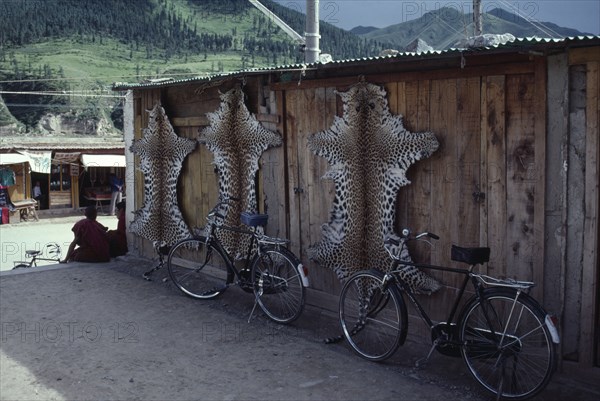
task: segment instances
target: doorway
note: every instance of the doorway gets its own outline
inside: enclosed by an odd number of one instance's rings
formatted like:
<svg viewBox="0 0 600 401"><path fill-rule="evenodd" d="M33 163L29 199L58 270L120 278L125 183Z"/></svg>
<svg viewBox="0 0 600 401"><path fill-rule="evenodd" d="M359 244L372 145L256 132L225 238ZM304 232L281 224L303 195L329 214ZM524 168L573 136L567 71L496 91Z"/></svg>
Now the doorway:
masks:
<svg viewBox="0 0 600 401"><path fill-rule="evenodd" d="M38 181L40 184L41 194L40 199L36 199L39 203L39 208L40 210L49 208L48 202L49 198L49 189L50 191L49 182L49 175L47 174L39 173L35 172L31 172L31 193L32 199L34 196L34 191L33 189Z"/></svg>

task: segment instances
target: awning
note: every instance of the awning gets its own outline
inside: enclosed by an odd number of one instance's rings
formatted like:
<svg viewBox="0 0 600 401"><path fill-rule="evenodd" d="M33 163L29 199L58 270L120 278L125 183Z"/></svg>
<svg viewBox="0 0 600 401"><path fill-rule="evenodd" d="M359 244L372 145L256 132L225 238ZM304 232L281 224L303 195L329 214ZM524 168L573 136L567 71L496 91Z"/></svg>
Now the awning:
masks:
<svg viewBox="0 0 600 401"><path fill-rule="evenodd" d="M79 152L55 152L53 159L53 163L68 164L73 163L77 163L79 159L81 153Z"/></svg>
<svg viewBox="0 0 600 401"><path fill-rule="evenodd" d="M0 165L13 164L21 163L25 162L29 162L29 158L27 156L17 153L8 153L4 154L0 154Z"/></svg>
<svg viewBox="0 0 600 401"><path fill-rule="evenodd" d="M86 154L81 155L81 161L85 168L92 167L126 167L125 156L123 155L108 155Z"/></svg>
<svg viewBox="0 0 600 401"><path fill-rule="evenodd" d="M30 164L30 167L33 172L43 173L46 174L50 174L51 156L51 151L20 151L18 152L27 157Z"/></svg>

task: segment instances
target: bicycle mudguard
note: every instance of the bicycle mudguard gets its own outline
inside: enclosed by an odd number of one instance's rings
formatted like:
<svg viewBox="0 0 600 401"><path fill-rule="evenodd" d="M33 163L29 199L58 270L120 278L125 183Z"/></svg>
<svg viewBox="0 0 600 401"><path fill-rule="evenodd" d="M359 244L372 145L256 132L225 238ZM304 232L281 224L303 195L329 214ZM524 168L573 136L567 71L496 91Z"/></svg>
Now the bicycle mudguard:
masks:
<svg viewBox="0 0 600 401"><path fill-rule="evenodd" d="M451 252L451 260L459 262L463 262L470 265L481 264L485 263L489 261L490 252L490 248L486 247L474 248L465 248L454 245L452 245Z"/></svg>

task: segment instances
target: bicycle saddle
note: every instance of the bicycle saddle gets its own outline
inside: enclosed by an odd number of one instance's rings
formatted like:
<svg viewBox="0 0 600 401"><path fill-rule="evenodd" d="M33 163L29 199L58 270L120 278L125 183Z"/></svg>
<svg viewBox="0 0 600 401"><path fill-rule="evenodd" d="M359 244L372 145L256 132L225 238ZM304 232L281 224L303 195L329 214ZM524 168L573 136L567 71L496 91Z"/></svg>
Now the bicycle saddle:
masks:
<svg viewBox="0 0 600 401"><path fill-rule="evenodd" d="M465 248L454 245L452 245L451 252L451 260L459 262L463 262L470 265L481 264L485 263L489 261L490 252L490 248L486 247L470 248Z"/></svg>
<svg viewBox="0 0 600 401"><path fill-rule="evenodd" d="M40 250L26 250L25 253L28 257L30 257L38 255L42 253L42 251Z"/></svg>
<svg viewBox="0 0 600 401"><path fill-rule="evenodd" d="M241 222L246 225L251 227L262 226L266 226L268 219L268 214L257 214L246 212L242 212L240 218L241 216Z"/></svg>

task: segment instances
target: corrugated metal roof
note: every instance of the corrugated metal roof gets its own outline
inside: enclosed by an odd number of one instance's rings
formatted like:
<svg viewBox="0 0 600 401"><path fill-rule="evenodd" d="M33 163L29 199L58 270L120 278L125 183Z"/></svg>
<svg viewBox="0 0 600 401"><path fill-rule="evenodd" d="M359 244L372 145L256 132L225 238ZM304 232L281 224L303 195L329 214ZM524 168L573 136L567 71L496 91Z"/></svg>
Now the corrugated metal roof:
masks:
<svg viewBox="0 0 600 401"><path fill-rule="evenodd" d="M0 137L0 149L5 150L21 149L36 150L70 150L74 149L89 150L125 149L125 144L122 139L116 139L108 138L104 139L64 138L25 137L24 137Z"/></svg>
<svg viewBox="0 0 600 401"><path fill-rule="evenodd" d="M341 60L335 60L325 64L319 63L305 64L301 63L269 67L255 68L224 73L201 76L183 79L175 79L136 83L114 82L112 90L119 91L146 88L155 88L189 83L208 82L219 79L240 77L242 76L275 72L297 71L327 68L331 66L351 65L356 63L375 62L382 60L418 58L424 60L431 57L450 56L466 52L479 53L488 51L492 52L505 50L510 51L520 48L527 48L534 46L542 48L558 46L565 47L572 44L583 45L600 43L600 36L577 36L579 37L555 38L547 38L535 37L517 38L513 41L497 45L472 48L454 48L443 50L435 50L417 53L413 52L403 52L393 55L366 57Z"/></svg>

